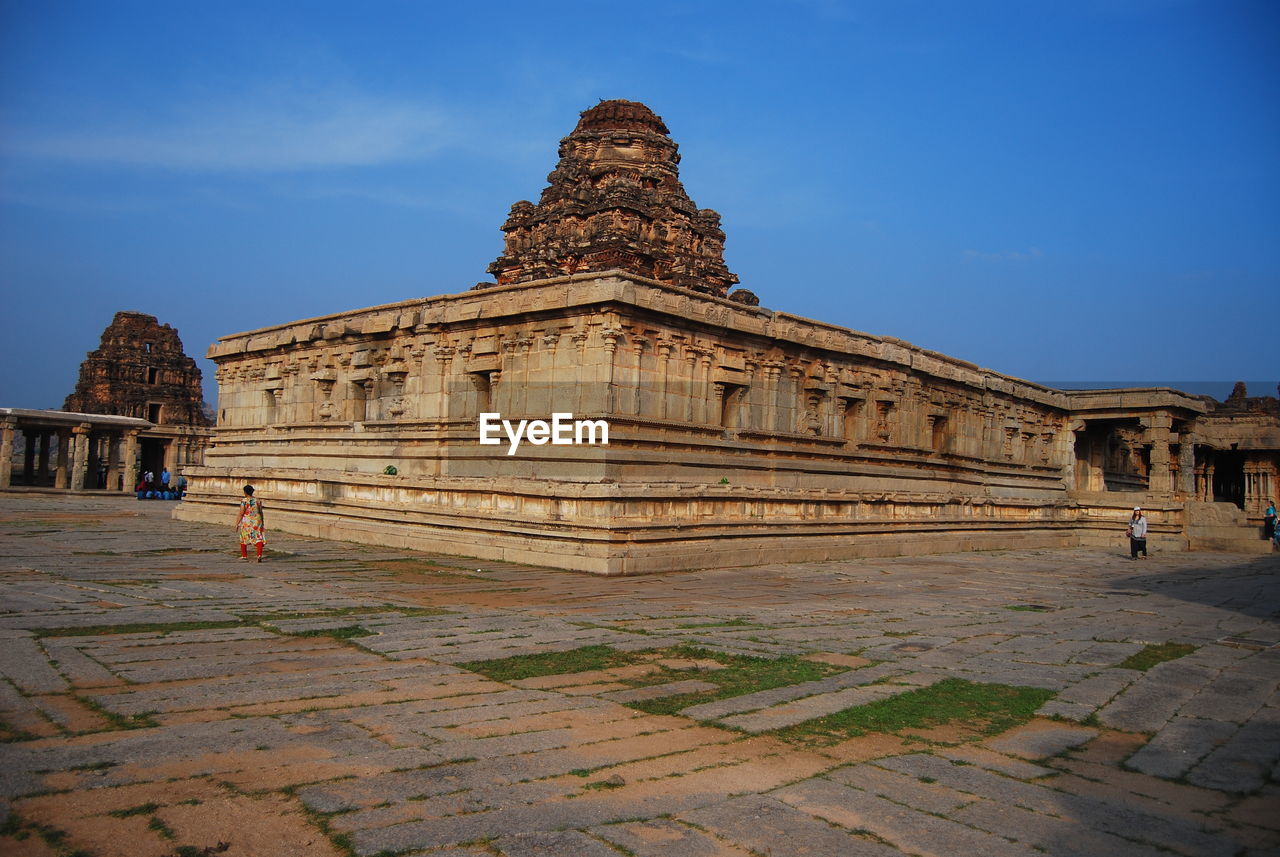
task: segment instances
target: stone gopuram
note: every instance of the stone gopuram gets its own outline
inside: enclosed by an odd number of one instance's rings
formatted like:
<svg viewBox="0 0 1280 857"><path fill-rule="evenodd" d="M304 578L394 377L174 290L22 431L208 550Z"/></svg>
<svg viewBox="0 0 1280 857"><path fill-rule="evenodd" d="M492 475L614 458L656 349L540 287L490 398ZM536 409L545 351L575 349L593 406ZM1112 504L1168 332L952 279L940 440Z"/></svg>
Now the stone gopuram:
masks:
<svg viewBox="0 0 1280 857"><path fill-rule="evenodd" d="M65 401L64 411L118 415L144 419L158 425L206 426L209 422L203 412L202 374L194 359L186 355L176 329L167 324L160 325L156 317L137 312L122 311L117 313L102 335L99 347L85 356L75 390Z"/></svg>
<svg viewBox="0 0 1280 857"><path fill-rule="evenodd" d="M142 312L120 311L102 333L99 347L85 356L74 392L65 399L64 411L126 417L151 423L138 434L136 472L160 474L167 468L174 475L201 462L212 432L204 408L201 372L194 359L186 355L177 330ZM109 450L110 437L94 445L91 460L104 462L98 470L105 471L115 455ZM114 479L111 486L95 486L120 488ZM132 490L132 483L122 488Z"/></svg>
<svg viewBox="0 0 1280 857"><path fill-rule="evenodd" d="M538 204L516 201L504 225L505 251L488 269L500 286L542 280L568 274L625 270L648 279L722 297L739 278L728 270L722 258L725 238L717 211L696 208L677 176L680 157L662 119L641 103L614 99L583 112L575 130L560 143L560 159Z"/></svg>
<svg viewBox="0 0 1280 857"><path fill-rule="evenodd" d="M1261 546L1237 503L1221 503L1198 481L1227 436L1207 420L1209 401L1168 389L1068 392L1029 383L906 343L762 308L725 265L718 215L694 206L678 181L678 151L661 119L642 104L613 100L588 109L560 149L560 162L538 204L516 203L505 225L505 251L489 268L498 281L471 290L310 319L225 337L210 348L220 390L216 443L192 476L192 491L175 515L222 523L247 481L270 506L273 526L300 533L612 574L638 573L857 556L1086 544L1121 546L1125 520L1134 504L1148 509L1155 544L1165 549ZM480 443L482 414L545 422L557 413L608 424L608 443ZM1268 416L1255 460L1275 485L1280 417Z"/></svg>

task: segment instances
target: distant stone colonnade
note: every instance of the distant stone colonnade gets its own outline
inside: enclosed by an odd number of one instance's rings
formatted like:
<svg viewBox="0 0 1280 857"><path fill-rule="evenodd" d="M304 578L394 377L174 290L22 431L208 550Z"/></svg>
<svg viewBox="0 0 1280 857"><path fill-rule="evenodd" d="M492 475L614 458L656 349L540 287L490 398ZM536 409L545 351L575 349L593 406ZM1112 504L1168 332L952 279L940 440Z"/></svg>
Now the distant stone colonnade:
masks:
<svg viewBox="0 0 1280 857"><path fill-rule="evenodd" d="M132 492L142 471L153 470L157 475L166 468L176 473L201 461L210 435L210 430L183 426L159 426L140 418L36 409L0 408L0 488L30 486L74 491L93 490ZM25 444L21 471L14 466L15 447L20 433Z"/></svg>

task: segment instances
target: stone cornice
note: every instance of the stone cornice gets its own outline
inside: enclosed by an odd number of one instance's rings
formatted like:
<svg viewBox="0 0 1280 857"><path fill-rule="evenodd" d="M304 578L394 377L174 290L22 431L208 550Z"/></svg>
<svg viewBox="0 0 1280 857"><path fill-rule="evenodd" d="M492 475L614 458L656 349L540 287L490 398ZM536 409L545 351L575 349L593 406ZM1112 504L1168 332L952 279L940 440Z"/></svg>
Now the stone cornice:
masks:
<svg viewBox="0 0 1280 857"><path fill-rule="evenodd" d="M819 352L827 359L851 358L871 361L947 381L979 391L1001 393L1065 411L1072 408L1067 394L888 337L881 337L798 316L750 306L617 270L606 272L568 275L544 280L409 300L313 318L221 337L206 355L216 362L237 356L353 337L357 339L398 332L428 335L445 327L454 332L516 320L519 316L557 314L570 310L632 307L680 321L681 326L705 327L708 336L728 331Z"/></svg>

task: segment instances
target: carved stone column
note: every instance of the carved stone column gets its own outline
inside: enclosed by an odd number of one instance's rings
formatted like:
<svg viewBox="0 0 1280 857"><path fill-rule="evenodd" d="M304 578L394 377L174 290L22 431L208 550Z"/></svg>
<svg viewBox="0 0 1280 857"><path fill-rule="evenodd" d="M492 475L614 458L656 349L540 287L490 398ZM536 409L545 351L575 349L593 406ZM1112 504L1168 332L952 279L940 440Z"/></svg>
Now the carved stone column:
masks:
<svg viewBox="0 0 1280 857"><path fill-rule="evenodd" d="M1166 414L1157 414L1142 421L1146 429L1142 437L1142 442L1150 445L1148 490L1151 494L1168 496L1173 494L1173 482L1170 465L1171 418Z"/></svg>
<svg viewBox="0 0 1280 857"><path fill-rule="evenodd" d="M0 489L9 487L12 476L12 463L13 447L16 431L16 418L11 416L0 421Z"/></svg>
<svg viewBox="0 0 1280 857"><path fill-rule="evenodd" d="M125 430L123 441L122 468L124 480L123 485L123 490L131 492L138 482L137 449L138 429Z"/></svg>
<svg viewBox="0 0 1280 857"><path fill-rule="evenodd" d="M71 468L70 456L71 450L71 431L67 429L60 429L58 433L59 444L58 449L58 465L55 472L55 487L59 489L65 489L69 487Z"/></svg>
<svg viewBox="0 0 1280 857"><path fill-rule="evenodd" d="M119 483L120 465L119 460L121 449L121 436L114 432L108 436L106 446L106 479L104 488L109 491L116 491Z"/></svg>
<svg viewBox="0 0 1280 857"><path fill-rule="evenodd" d="M1178 484L1175 488L1176 492L1186 498L1196 498L1196 477L1195 456L1194 452L1195 442L1194 436L1190 434L1182 434L1179 451L1179 473Z"/></svg>
<svg viewBox="0 0 1280 857"><path fill-rule="evenodd" d="M74 452L70 490L79 491L86 489L90 436L92 427L90 423L82 423L72 429L74 440Z"/></svg>

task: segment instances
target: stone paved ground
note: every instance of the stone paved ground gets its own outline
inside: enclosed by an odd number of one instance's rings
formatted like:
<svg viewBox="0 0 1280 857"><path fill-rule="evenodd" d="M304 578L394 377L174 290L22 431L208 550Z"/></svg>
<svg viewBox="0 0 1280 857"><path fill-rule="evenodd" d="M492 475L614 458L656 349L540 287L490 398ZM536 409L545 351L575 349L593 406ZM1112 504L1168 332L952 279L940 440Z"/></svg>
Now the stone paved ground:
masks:
<svg viewBox="0 0 1280 857"><path fill-rule="evenodd" d="M0 855L86 855L130 857L341 855L672 855L1189 855L1280 855L1280 584L1280 558L1164 553L1135 564L1117 549L989 553L767 567L614 580L480 562L276 535L263 565L236 561L230 529L169 520L169 504L98 498L0 496L0 819ZM718 663L668 661L663 686L635 687L661 668L653 663L503 683L464 669L465 662L602 644L637 653L684 642L714 651L765 656L807 655L830 666L825 677L685 707L672 715L645 714L636 699L705 691ZM872 733L831 743L796 741L781 728L955 677L1052 691L1039 717L999 735L983 737L960 724L923 733ZM1146 645L1173 642L1192 646L1191 654L1141 670L1117 666ZM357 624L368 636L332 633Z"/></svg>

